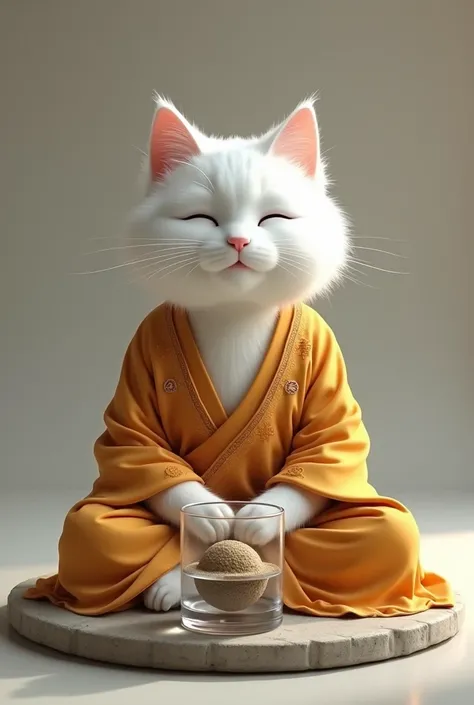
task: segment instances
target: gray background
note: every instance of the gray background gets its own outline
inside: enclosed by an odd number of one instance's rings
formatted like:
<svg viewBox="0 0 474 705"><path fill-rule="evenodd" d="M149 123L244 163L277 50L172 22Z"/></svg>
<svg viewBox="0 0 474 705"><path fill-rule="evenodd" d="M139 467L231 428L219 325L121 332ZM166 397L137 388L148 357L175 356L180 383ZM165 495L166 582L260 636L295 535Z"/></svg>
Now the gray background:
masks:
<svg viewBox="0 0 474 705"><path fill-rule="evenodd" d="M119 236L130 206L135 202L140 156L135 146L145 147L153 107L151 99L153 88L168 95L205 130L223 133L260 131L289 112L301 98L317 89L320 93L319 118L337 194L351 216L357 236L385 237L405 243L358 239L357 244L395 251L409 257L406 261L366 251L362 259L381 267L408 270L410 275L397 277L366 268L361 280L375 288L348 284L320 307L338 334L373 442L371 478L382 492L406 488L474 488L470 448L473 416L471 283L474 92L473 87L474 46L472 35L474 4L469 0L284 0L3 0L0 13L1 155L1 411L2 487L31 490L52 486L87 492L96 472L90 447L102 428L101 416L115 386L124 349L138 322L155 303L122 270L81 277L71 272L115 265L113 253L91 256L83 254L115 243L90 238Z"/></svg>

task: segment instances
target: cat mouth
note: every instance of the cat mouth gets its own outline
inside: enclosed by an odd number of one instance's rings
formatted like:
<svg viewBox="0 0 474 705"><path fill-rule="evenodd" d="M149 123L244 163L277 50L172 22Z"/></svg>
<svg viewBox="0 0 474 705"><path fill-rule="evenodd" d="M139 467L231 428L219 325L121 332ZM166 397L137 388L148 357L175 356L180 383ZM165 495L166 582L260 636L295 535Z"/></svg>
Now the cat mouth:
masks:
<svg viewBox="0 0 474 705"><path fill-rule="evenodd" d="M227 268L230 270L234 270L239 269L244 270L248 270L252 269L243 263L244 262L239 261Z"/></svg>

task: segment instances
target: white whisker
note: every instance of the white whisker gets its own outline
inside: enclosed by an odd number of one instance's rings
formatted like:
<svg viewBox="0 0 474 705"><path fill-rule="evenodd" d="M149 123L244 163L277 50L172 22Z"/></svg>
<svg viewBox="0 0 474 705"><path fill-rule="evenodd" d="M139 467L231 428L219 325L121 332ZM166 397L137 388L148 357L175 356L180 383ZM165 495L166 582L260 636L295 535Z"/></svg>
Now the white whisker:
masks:
<svg viewBox="0 0 474 705"><path fill-rule="evenodd" d="M140 275L137 277L132 279L129 283L134 283L141 280L151 278L155 274L160 271L162 271L179 263L183 261L182 255L180 255L156 261L136 267L135 270ZM165 267L160 269L155 269L160 265L171 260L175 260ZM185 258L189 257L186 253ZM151 273L148 272L152 269Z"/></svg>
<svg viewBox="0 0 474 705"><path fill-rule="evenodd" d="M365 282L363 282L352 276L346 273L342 273L342 278L350 281L354 283L355 284L363 286L369 288L373 289L377 288Z"/></svg>
<svg viewBox="0 0 474 705"><path fill-rule="evenodd" d="M110 267L82 272L73 272L73 274L85 275L101 273L114 270L128 266L131 266L143 262L147 262L158 259L159 256L155 256L136 260L132 260L127 262L118 264Z"/></svg>
<svg viewBox="0 0 474 705"><path fill-rule="evenodd" d="M297 275L293 272L292 272L282 265L280 261L277 265L277 267L278 267L285 271L292 276L296 278Z"/></svg>
<svg viewBox="0 0 474 705"><path fill-rule="evenodd" d="M172 254L161 257L154 258L152 262L145 263L135 268L138 270L143 271L151 266L155 266L160 263L172 260L180 259L181 258L190 256L191 254L194 255L195 253L194 251L185 252Z"/></svg>
<svg viewBox="0 0 474 705"><path fill-rule="evenodd" d="M165 267L157 268L155 267L151 272L143 271L140 272L139 280L144 280L146 281L152 278L157 274L170 268L180 264L181 260L176 261L178 262L173 262L169 264ZM195 261L190 259L189 261ZM185 261L188 263L188 260Z"/></svg>
<svg viewBox="0 0 474 705"><path fill-rule="evenodd" d="M116 239L120 241L147 242L152 242L157 244L164 243L202 243L205 241L200 239L192 238L184 238L180 237L172 238L161 238L157 237L151 238L136 237L114 236L98 236L100 237L87 238L88 241L107 240Z"/></svg>
<svg viewBox="0 0 474 705"><path fill-rule="evenodd" d="M200 266L200 261L198 260L197 264L193 267L192 268L185 276L186 279L193 271Z"/></svg>
<svg viewBox="0 0 474 705"><path fill-rule="evenodd" d="M132 245L116 246L83 253L83 256L89 256L101 253L112 251L123 250L127 249L148 248L154 248L155 251L167 250L172 249L191 249L189 245L168 245L162 246L155 242L154 243L144 244L136 244Z"/></svg>
<svg viewBox="0 0 474 705"><path fill-rule="evenodd" d="M397 275L408 275L408 272L403 272L381 268L363 261L357 260L349 257L349 261L354 263L368 268L386 273Z"/></svg>
<svg viewBox="0 0 474 705"><path fill-rule="evenodd" d="M370 276L368 272L361 271L355 267L350 265L346 262L344 269L349 271L352 273L366 277Z"/></svg>
<svg viewBox="0 0 474 705"><path fill-rule="evenodd" d="M403 259L407 259L407 257L399 254L375 248L359 246L358 246L353 245L351 249L359 249L363 250L376 252L381 253L395 257Z"/></svg>
<svg viewBox="0 0 474 705"><path fill-rule="evenodd" d="M405 243L409 242L407 240L390 238L389 237L373 236L365 236L361 235L355 236L356 235L351 235L348 240L363 239L380 240L401 243Z"/></svg>
<svg viewBox="0 0 474 705"><path fill-rule="evenodd" d="M279 252L280 252L286 255L295 257L296 258L301 259L306 261L308 259L308 255L301 254L294 250L286 248L279 248Z"/></svg>
<svg viewBox="0 0 474 705"><path fill-rule="evenodd" d="M304 259L307 263L308 259L308 256L300 255L296 252L288 250L280 249L278 254L280 255L282 254L290 259L294 257L295 258Z"/></svg>
<svg viewBox="0 0 474 705"><path fill-rule="evenodd" d="M281 257L280 256L279 261L283 261L286 265L290 266L299 271L305 274L309 274L309 269L296 265L295 263L290 260L286 258Z"/></svg>
<svg viewBox="0 0 474 705"><path fill-rule="evenodd" d="M134 149L140 153L143 157L148 157L148 153L144 151L144 150L139 147L135 145L132 145L133 149Z"/></svg>
<svg viewBox="0 0 474 705"><path fill-rule="evenodd" d="M164 271L165 271L179 264L184 263L182 262L187 263L191 261L196 261L196 257L194 256L190 256L188 257L179 259L176 261L174 261L167 265L156 270L149 276L155 276L153 275L159 272Z"/></svg>
<svg viewBox="0 0 474 705"><path fill-rule="evenodd" d="M194 258L182 263L180 266L176 267L158 278L161 280L170 274L174 274L181 269L186 266L191 266L196 263L196 260L199 264L199 261ZM157 271L159 272L164 271L164 269L160 270Z"/></svg>

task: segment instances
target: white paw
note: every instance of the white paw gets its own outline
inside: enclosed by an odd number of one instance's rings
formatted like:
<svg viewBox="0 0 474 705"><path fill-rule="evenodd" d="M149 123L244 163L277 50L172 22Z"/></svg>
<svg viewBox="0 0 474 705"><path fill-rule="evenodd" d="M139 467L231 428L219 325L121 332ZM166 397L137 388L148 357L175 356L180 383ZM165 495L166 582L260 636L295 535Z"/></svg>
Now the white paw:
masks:
<svg viewBox="0 0 474 705"><path fill-rule="evenodd" d="M186 520L186 526L196 537L207 544L212 544L229 538L232 535L234 514L230 507L222 501L214 504L198 505L193 508L193 515L199 516L189 516Z"/></svg>
<svg viewBox="0 0 474 705"><path fill-rule="evenodd" d="M234 534L235 539L254 546L262 546L268 543L277 536L280 528L280 521L279 517L268 517L269 508L261 505L249 503L238 512L235 519Z"/></svg>
<svg viewBox="0 0 474 705"><path fill-rule="evenodd" d="M179 566L165 574L145 591L144 596L144 604L149 609L158 612L165 612L178 606L181 598L181 579L180 570Z"/></svg>

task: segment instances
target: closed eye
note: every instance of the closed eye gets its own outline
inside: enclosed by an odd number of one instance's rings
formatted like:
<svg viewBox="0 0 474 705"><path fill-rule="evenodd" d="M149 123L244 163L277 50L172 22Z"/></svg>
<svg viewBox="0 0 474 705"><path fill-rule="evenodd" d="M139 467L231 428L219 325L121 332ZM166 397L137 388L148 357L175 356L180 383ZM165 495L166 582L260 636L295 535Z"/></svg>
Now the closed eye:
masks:
<svg viewBox="0 0 474 705"><path fill-rule="evenodd" d="M216 225L218 227L218 223L216 219L211 216L203 214L194 214L187 217L181 218L181 220L186 221L188 221L198 219L205 219L210 221Z"/></svg>
<svg viewBox="0 0 474 705"><path fill-rule="evenodd" d="M260 220L258 224L260 226L266 221L272 219L277 219L275 218L281 219L292 220L295 218L294 217L282 214L277 213L273 213L267 215Z"/></svg>

